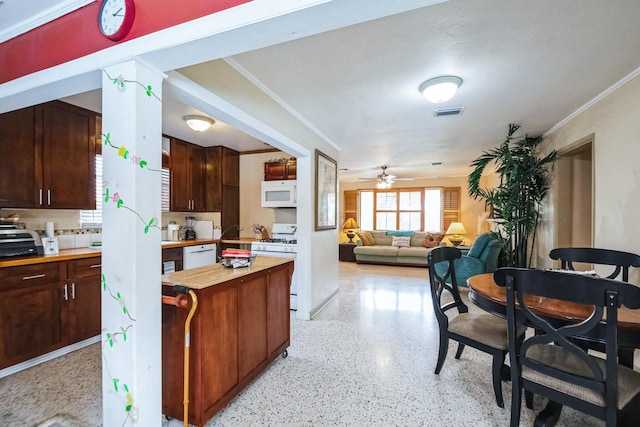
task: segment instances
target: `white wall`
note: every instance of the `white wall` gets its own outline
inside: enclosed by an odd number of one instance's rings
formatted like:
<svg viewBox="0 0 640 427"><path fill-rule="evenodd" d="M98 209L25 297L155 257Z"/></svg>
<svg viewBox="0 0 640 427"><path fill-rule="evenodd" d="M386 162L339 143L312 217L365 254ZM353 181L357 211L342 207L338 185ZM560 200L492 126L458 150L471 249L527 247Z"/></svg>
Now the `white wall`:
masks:
<svg viewBox="0 0 640 427"><path fill-rule="evenodd" d="M640 253L640 249L636 237L640 235L640 222L637 217L640 210L640 122L637 115L640 110L640 78L636 77L565 124L545 138L546 147L556 150L574 143L589 135L594 133L594 247L608 248ZM555 226L556 222L555 199L556 195L553 188L545 204L543 213L544 217L539 236L538 263L540 267L551 266L548 253L556 245ZM640 269L633 269L630 273L630 281L640 285Z"/></svg>
<svg viewBox="0 0 640 427"><path fill-rule="evenodd" d="M241 237L246 237L253 238L252 223L260 224L269 229L275 221L275 209L261 207L261 186L264 176L264 162L272 159L288 156L280 151L276 152L251 154L244 154L240 155L240 225L243 229L240 234Z"/></svg>

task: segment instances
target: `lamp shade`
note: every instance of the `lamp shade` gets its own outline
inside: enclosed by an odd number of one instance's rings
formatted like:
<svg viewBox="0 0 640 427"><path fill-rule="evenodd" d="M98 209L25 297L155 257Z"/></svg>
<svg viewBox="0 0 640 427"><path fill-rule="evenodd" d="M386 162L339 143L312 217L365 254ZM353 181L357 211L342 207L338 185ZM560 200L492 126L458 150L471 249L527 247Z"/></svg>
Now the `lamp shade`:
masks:
<svg viewBox="0 0 640 427"><path fill-rule="evenodd" d="M210 118L205 116L192 115L188 115L183 117L188 126L192 129L196 131L202 132L207 130L214 122L214 120Z"/></svg>
<svg viewBox="0 0 640 427"><path fill-rule="evenodd" d="M420 85L419 90L427 100L433 103L441 103L447 101L453 97L462 83L462 79L455 76L441 76L425 81Z"/></svg>
<svg viewBox="0 0 640 427"><path fill-rule="evenodd" d="M355 229L359 228L359 226L356 221L352 218L348 218L345 222L342 228L345 229Z"/></svg>
<svg viewBox="0 0 640 427"><path fill-rule="evenodd" d="M464 234L462 235L467 234L467 232L462 223L458 222L455 222L451 223L447 230L446 234L448 235L451 234L455 235Z"/></svg>

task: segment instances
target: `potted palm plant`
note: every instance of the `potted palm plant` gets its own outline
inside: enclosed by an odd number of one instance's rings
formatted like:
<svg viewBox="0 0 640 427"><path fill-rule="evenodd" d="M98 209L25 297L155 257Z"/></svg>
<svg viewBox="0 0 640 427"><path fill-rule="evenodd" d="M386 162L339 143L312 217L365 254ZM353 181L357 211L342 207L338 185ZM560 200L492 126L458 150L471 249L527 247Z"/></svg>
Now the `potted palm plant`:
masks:
<svg viewBox="0 0 640 427"><path fill-rule="evenodd" d="M533 246L540 213L540 205L549 188L548 180L558 153L554 150L543 157L538 156L537 150L542 138L526 136L517 140L513 136L520 126L515 124L510 124L506 139L500 146L485 152L471 163L473 170L468 177L468 194L475 199L483 199L492 210L494 216L500 223L500 231L493 234L501 241L503 249L503 264L507 266L520 267L528 267L532 261L528 259L529 237L532 236L531 246ZM480 188L480 179L486 168L492 163L495 164L495 170L499 177L499 184L494 188Z"/></svg>

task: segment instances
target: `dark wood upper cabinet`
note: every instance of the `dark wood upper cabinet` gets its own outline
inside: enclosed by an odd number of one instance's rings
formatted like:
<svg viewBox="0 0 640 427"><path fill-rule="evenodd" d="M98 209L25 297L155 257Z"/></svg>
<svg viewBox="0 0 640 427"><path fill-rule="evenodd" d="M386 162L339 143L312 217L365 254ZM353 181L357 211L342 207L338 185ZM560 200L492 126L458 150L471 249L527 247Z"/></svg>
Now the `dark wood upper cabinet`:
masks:
<svg viewBox="0 0 640 427"><path fill-rule="evenodd" d="M18 207L25 208L36 207L38 202L38 193L41 188L42 176L42 156L40 139L36 134L41 128L35 124L41 120L41 110L34 107L27 108L6 113L0 115L0 207Z"/></svg>
<svg viewBox="0 0 640 427"><path fill-rule="evenodd" d="M221 226L223 232L232 226L239 223L239 153L226 147L220 146L206 148L206 186L205 191L207 211L217 211L221 212ZM231 229L223 236L226 238L232 238L240 236L237 229Z"/></svg>
<svg viewBox="0 0 640 427"><path fill-rule="evenodd" d="M208 211L219 211L223 209L223 186L239 187L239 153L223 146L215 146L206 148L206 199Z"/></svg>
<svg viewBox="0 0 640 427"><path fill-rule="evenodd" d="M0 207L34 208L95 209L95 196L96 113L58 101L47 103L0 115Z"/></svg>
<svg viewBox="0 0 640 427"><path fill-rule="evenodd" d="M292 180L297 178L297 164L296 159L290 159L286 161L266 162L264 165L264 181L279 180Z"/></svg>
<svg viewBox="0 0 640 427"><path fill-rule="evenodd" d="M204 192L206 152L204 148L175 138L171 138L170 147L170 185L171 211L187 212L193 211L200 212L206 211L206 200Z"/></svg>
<svg viewBox="0 0 640 427"><path fill-rule="evenodd" d="M96 198L95 189L95 113L59 101L43 105L43 200L42 207L51 208L80 209L95 209Z"/></svg>

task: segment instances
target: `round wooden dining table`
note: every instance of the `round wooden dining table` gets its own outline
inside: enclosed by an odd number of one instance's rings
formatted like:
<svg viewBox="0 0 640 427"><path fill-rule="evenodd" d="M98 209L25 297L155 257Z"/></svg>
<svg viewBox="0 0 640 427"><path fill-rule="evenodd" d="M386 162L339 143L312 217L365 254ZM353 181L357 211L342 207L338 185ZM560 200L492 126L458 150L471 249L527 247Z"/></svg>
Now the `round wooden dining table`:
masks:
<svg viewBox="0 0 640 427"><path fill-rule="evenodd" d="M469 299L478 306L489 312L502 317L506 317L506 287L497 286L493 278L493 272L473 276L468 279ZM587 318L593 311L593 306L548 298L533 296L525 296L525 301L535 313L542 316L569 322L581 321ZM622 306L618 313L619 345L640 348L640 310L632 310ZM593 340L598 340L602 337L595 336Z"/></svg>

